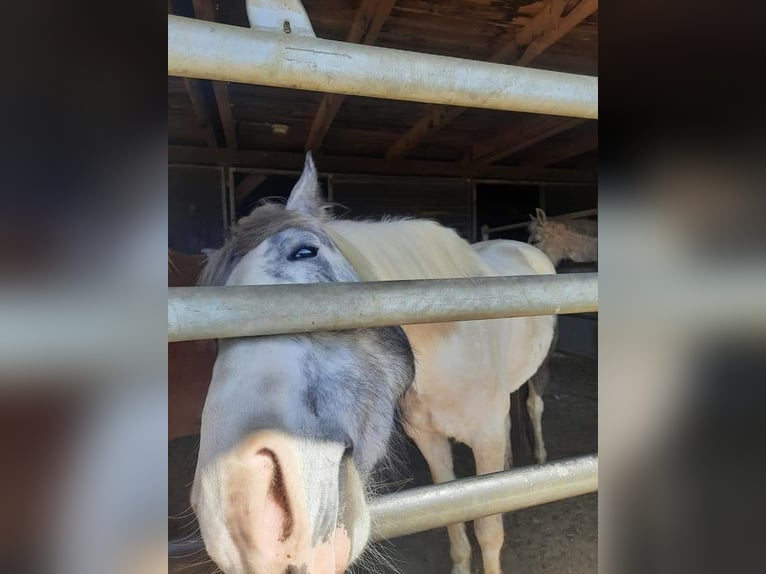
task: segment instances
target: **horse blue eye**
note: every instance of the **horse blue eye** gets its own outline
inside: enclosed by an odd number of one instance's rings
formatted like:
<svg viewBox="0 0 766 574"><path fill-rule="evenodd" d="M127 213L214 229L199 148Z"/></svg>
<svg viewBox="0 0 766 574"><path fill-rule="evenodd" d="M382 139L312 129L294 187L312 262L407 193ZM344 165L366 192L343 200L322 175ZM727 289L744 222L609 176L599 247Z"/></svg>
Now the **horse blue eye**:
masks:
<svg viewBox="0 0 766 574"><path fill-rule="evenodd" d="M293 261L301 259L311 258L315 257L318 251L318 247L314 246L304 245L297 249L290 255L289 259Z"/></svg>

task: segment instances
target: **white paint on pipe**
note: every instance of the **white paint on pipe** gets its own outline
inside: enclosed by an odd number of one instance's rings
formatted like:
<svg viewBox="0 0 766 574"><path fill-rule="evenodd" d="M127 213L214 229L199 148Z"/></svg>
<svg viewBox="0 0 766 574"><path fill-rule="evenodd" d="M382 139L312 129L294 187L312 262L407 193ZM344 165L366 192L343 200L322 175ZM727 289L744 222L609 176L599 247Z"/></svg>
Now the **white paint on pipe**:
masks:
<svg viewBox="0 0 766 574"><path fill-rule="evenodd" d="M247 0L246 9L249 22L252 28L275 31L281 33L315 37L315 33L301 0Z"/></svg>
<svg viewBox="0 0 766 574"><path fill-rule="evenodd" d="M598 117L598 78L397 50L245 28L168 15L168 75L234 82L417 102L546 114L594 119Z"/></svg>

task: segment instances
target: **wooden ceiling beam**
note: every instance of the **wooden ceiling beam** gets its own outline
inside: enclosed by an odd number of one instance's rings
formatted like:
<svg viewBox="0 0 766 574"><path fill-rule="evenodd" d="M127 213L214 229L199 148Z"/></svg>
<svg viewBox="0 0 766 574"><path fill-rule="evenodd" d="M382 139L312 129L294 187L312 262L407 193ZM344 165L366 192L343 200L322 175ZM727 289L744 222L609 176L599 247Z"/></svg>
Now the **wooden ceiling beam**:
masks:
<svg viewBox="0 0 766 574"><path fill-rule="evenodd" d="M411 128L399 138L385 151L385 159L396 159L404 157L407 153L413 149L430 134L450 123L460 115L467 110L467 108L444 106L446 105L429 105L424 116Z"/></svg>
<svg viewBox="0 0 766 574"><path fill-rule="evenodd" d="M218 147L217 137L212 122L208 101L204 94L202 87L202 81L197 79L183 78L184 85L191 101L194 112L198 122L198 126L203 135L206 142L209 147L214 148Z"/></svg>
<svg viewBox="0 0 766 574"><path fill-rule="evenodd" d="M363 0L358 10L346 39L350 43L374 44L393 7L395 0ZM341 94L324 94L313 120L305 147L306 151L315 151L320 148L329 129L336 116L345 97Z"/></svg>
<svg viewBox="0 0 766 574"><path fill-rule="evenodd" d="M450 177L495 179L541 183L592 183L596 181L597 172L585 171L498 166L462 166L453 162L404 160L391 161L380 158L333 156L317 154L314 160L322 173ZM169 163L179 164L232 166L301 172L306 156L302 153L241 150L237 151L220 148L216 149L185 146L168 146Z"/></svg>
<svg viewBox="0 0 766 574"><path fill-rule="evenodd" d="M228 86L225 82L213 81L212 85L223 129L227 147L234 150L238 149L235 121L233 117L232 106L230 102L229 90Z"/></svg>
<svg viewBox="0 0 766 574"><path fill-rule="evenodd" d="M232 111L232 106L230 102L229 91L227 83L218 81L211 81L217 108L217 114L220 118L221 125L223 129L227 147L234 150L238 149L235 124ZM216 22L214 0L193 0L193 7L195 16L197 19Z"/></svg>
<svg viewBox="0 0 766 574"><path fill-rule="evenodd" d="M204 93L202 81L197 79L183 78L184 86L189 97L197 120L199 130L202 134L205 141L209 147L218 147L218 142L212 120L212 112L207 98ZM173 14L174 11L171 0L168 0L168 14Z"/></svg>
<svg viewBox="0 0 766 574"><path fill-rule="evenodd" d="M594 150L598 148L598 132L594 131L572 140L559 144L548 149L543 150L530 161L530 165L541 168L552 165Z"/></svg>
<svg viewBox="0 0 766 574"><path fill-rule="evenodd" d="M551 24L544 34L532 41L519 59L516 65L525 66L553 45L559 41L570 32L578 25L598 10L598 0L581 0L564 18L560 18L561 12L556 15L551 15ZM560 7L563 11L563 2L560 2ZM554 5L560 0L553 0Z"/></svg>
<svg viewBox="0 0 766 574"><path fill-rule="evenodd" d="M499 63L517 63L523 48L533 42L534 40L553 28L557 24L565 5L564 0L549 0L544 8L537 13L533 19L529 21L526 25L489 58L488 62Z"/></svg>
<svg viewBox="0 0 766 574"><path fill-rule="evenodd" d="M582 0L565 17L560 18L566 2L559 0L551 0L548 7L543 9L508 42L487 60L494 63L513 63L525 66L566 35L571 30L597 10L599 0ZM403 157L412 150L429 135L450 123L468 109L436 105L430 105L422 118L389 147L385 155L388 160Z"/></svg>
<svg viewBox="0 0 766 574"><path fill-rule="evenodd" d="M544 118L531 118L519 126L513 126L485 140L476 143L470 148L463 158L462 163L467 164L487 165L513 155L558 134L583 124L586 120L579 118L565 118L554 116L549 116Z"/></svg>

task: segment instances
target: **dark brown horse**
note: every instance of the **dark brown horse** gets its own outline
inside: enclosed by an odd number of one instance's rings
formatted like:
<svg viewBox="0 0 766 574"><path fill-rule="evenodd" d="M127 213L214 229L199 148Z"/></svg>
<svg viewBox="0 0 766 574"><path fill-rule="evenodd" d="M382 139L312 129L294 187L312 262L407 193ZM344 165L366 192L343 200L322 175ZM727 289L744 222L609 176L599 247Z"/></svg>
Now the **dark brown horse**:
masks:
<svg viewBox="0 0 766 574"><path fill-rule="evenodd" d="M169 441L180 437L199 434L202 409L210 382L213 366L216 356L216 346L214 340L178 342L168 344L168 423ZM195 286L200 271L204 263L204 256L191 256L169 249L168 262L168 287Z"/></svg>

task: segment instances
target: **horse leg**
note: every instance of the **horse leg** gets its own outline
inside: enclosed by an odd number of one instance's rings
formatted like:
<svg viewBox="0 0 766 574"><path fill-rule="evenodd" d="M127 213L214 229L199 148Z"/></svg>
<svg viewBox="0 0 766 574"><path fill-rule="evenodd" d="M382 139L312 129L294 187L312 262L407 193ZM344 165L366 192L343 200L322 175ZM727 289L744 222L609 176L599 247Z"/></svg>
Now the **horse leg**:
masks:
<svg viewBox="0 0 766 574"><path fill-rule="evenodd" d="M482 551L484 574L501 574L500 559L500 553L504 539L503 519L501 514L478 519L474 523L476 536ZM473 450L476 464L477 475L486 474L504 470L506 465L508 436L504 431L508 424L506 420L501 429L492 435L483 437L471 445Z"/></svg>
<svg viewBox="0 0 766 574"><path fill-rule="evenodd" d="M434 483L439 483L454 480L455 478L453 467L452 454L448 439L440 434L421 430L410 427L407 431L427 461ZM458 523L447 526L450 543L450 554L454 564L452 574L470 574L471 550L470 542L467 537L464 523Z"/></svg>
<svg viewBox="0 0 766 574"><path fill-rule="evenodd" d="M534 452L535 458L538 464L544 463L547 458L547 454L544 443L542 429L542 417L544 409L544 403L541 394L541 390L545 385L536 385L537 380L537 376L529 381L529 394L526 403L527 409L533 428L535 443ZM545 365L541 369L546 369L546 373L540 373L543 377L547 377L547 369Z"/></svg>

